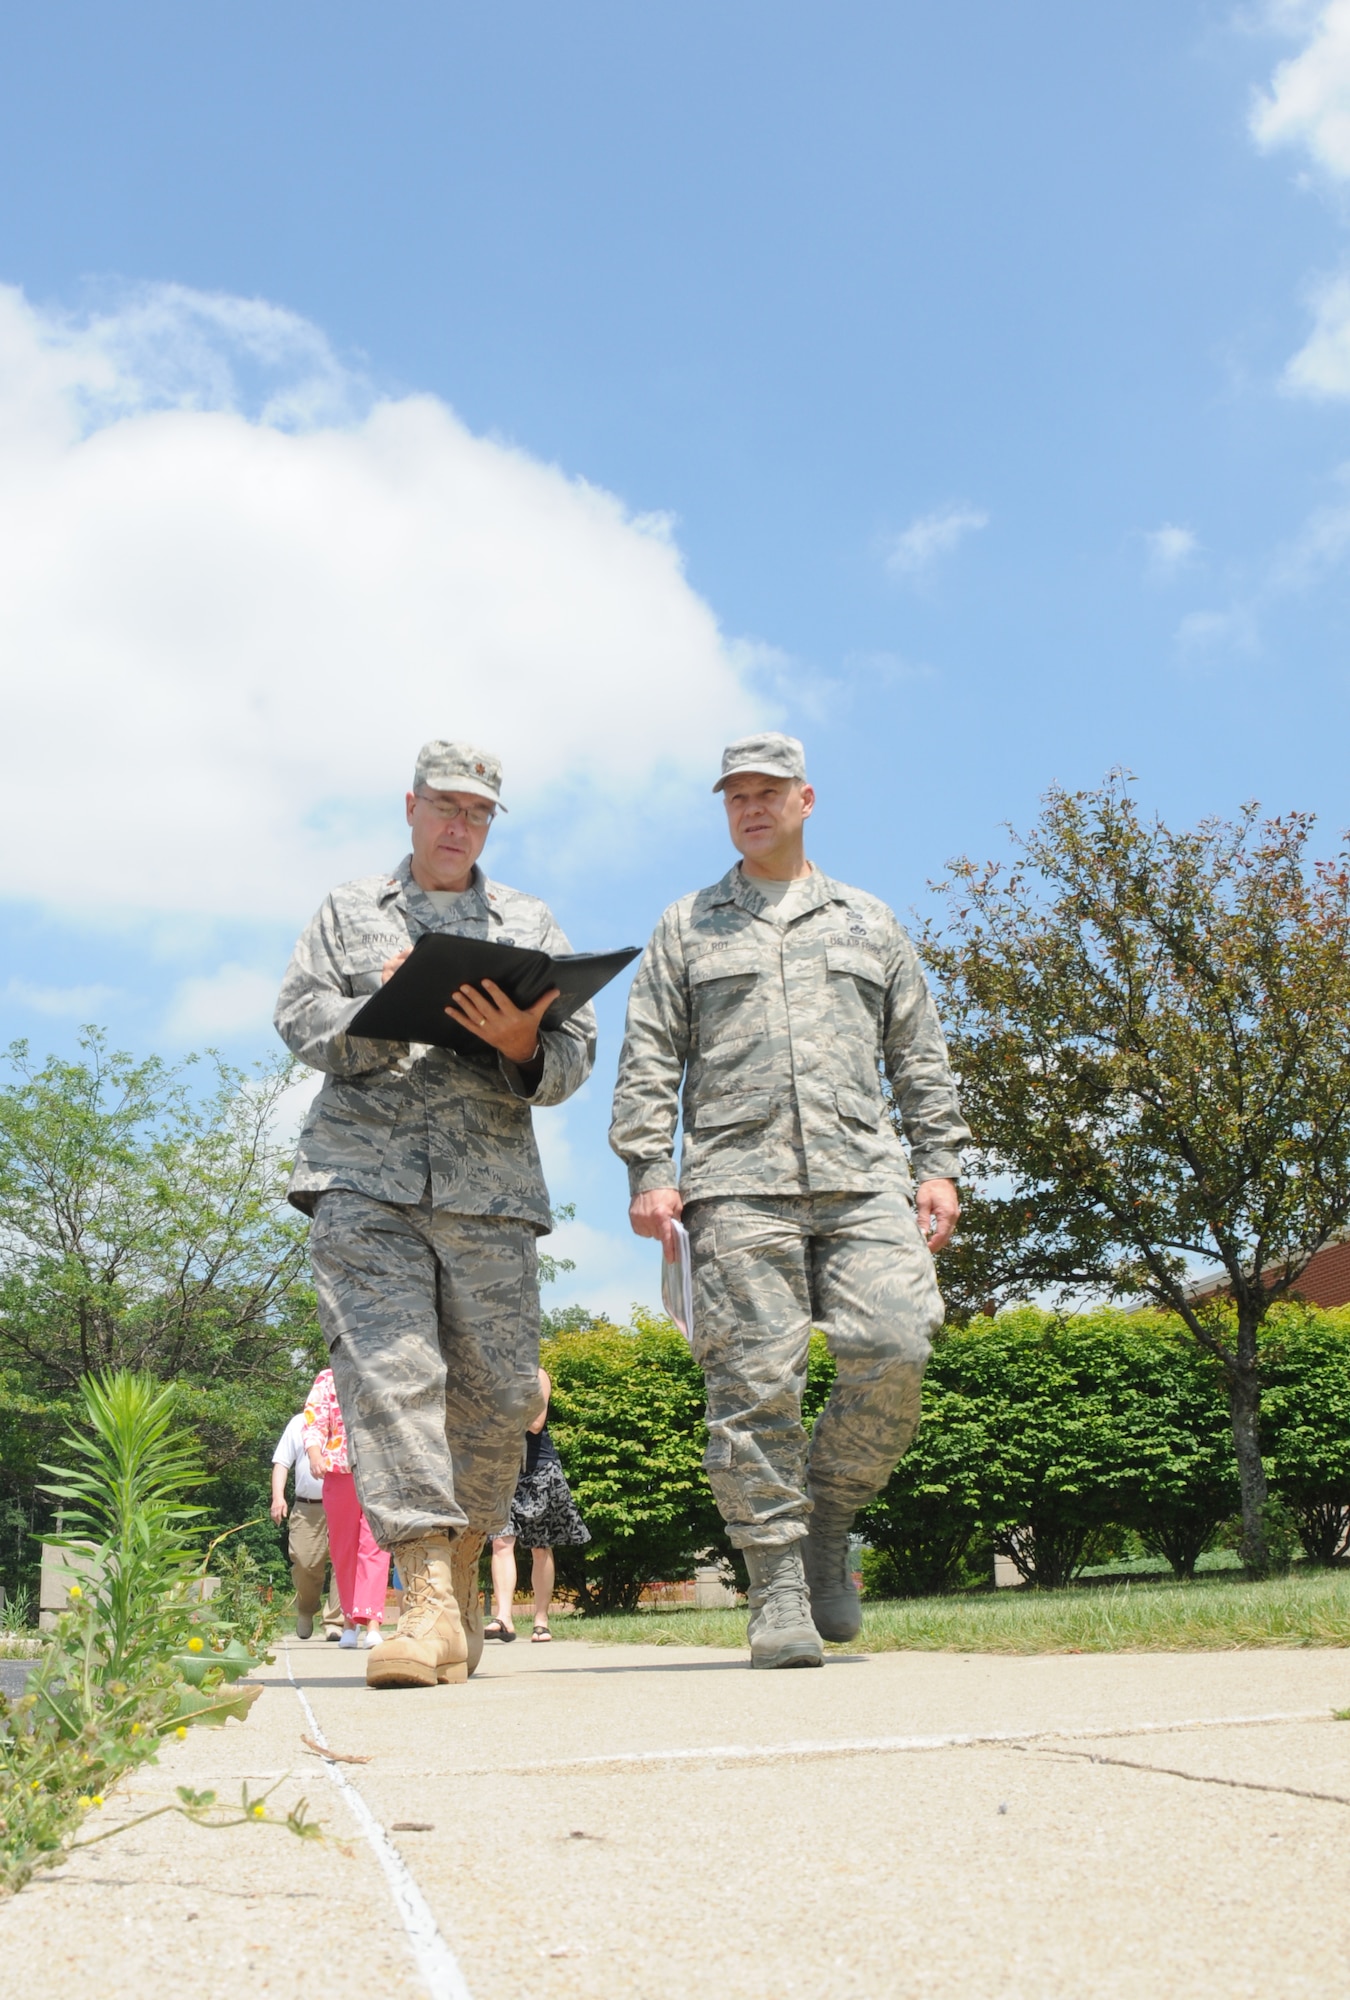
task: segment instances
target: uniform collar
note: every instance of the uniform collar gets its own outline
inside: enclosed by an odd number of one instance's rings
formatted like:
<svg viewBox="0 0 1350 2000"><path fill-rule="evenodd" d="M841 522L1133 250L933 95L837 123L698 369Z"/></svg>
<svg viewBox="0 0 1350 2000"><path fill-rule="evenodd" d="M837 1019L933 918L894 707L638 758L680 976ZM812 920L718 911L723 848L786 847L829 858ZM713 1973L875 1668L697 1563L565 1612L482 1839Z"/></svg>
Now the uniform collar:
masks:
<svg viewBox="0 0 1350 2000"><path fill-rule="evenodd" d="M401 907L405 914L414 916L428 928L435 928L440 920L434 906L412 876L412 856L407 854L398 865L381 900ZM470 906L472 913L501 921L501 913L493 886L480 867L475 864L469 888L465 893L477 907Z"/></svg>
<svg viewBox="0 0 1350 2000"><path fill-rule="evenodd" d="M744 876L739 862L729 870L712 892L711 901L713 905L732 904L755 916L761 916L772 907L756 888L751 878ZM846 900L841 887L814 865L812 875L803 886L801 899L793 909L793 920L831 902Z"/></svg>

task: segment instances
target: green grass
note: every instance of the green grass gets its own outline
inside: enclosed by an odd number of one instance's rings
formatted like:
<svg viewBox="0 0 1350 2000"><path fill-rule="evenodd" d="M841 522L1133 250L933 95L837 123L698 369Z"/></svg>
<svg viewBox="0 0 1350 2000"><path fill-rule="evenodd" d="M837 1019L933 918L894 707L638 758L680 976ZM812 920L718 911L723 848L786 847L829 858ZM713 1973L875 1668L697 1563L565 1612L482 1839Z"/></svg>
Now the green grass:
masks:
<svg viewBox="0 0 1350 2000"><path fill-rule="evenodd" d="M1262 1583L1230 1582L1221 1574L1189 1584L1153 1582L1042 1593L1013 1591L866 1604L862 1636L844 1651L934 1650L967 1653L1033 1654L1075 1652L1226 1650L1283 1647L1350 1647L1350 1573L1304 1572ZM554 1638L604 1644L744 1647L746 1611L678 1609L621 1616L554 1619Z"/></svg>

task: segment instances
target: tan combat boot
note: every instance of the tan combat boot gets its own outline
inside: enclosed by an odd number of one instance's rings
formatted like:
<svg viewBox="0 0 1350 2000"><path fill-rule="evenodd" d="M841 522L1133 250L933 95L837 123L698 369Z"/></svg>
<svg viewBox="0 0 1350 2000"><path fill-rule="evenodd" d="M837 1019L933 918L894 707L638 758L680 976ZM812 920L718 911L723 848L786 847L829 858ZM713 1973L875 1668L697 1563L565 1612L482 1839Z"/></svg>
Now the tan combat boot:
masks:
<svg viewBox="0 0 1350 2000"><path fill-rule="evenodd" d="M366 1680L370 1687L433 1686L439 1683L460 1683L468 1679L467 1648L454 1586L452 1546L443 1530L395 1546L394 1553L404 1587L403 1610L393 1637L369 1651Z"/></svg>
<svg viewBox="0 0 1350 2000"><path fill-rule="evenodd" d="M478 1580L479 1560L486 1538L483 1534L466 1529L457 1538L453 1546L452 1565L455 1593L467 1648L467 1669L471 1677L481 1660L484 1641L484 1620Z"/></svg>

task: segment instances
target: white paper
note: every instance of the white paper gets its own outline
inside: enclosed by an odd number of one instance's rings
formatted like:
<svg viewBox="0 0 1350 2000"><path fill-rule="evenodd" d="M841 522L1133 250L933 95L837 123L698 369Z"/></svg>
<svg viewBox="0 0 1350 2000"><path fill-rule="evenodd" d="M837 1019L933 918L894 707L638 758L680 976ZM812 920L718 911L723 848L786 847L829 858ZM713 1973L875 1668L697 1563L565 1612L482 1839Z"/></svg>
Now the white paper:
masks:
<svg viewBox="0 0 1350 2000"><path fill-rule="evenodd" d="M662 1247L661 1299L668 1314L687 1340L692 1340L693 1309L692 1259L688 1232L680 1221L673 1221L672 1226L678 1253L676 1260L667 1260Z"/></svg>

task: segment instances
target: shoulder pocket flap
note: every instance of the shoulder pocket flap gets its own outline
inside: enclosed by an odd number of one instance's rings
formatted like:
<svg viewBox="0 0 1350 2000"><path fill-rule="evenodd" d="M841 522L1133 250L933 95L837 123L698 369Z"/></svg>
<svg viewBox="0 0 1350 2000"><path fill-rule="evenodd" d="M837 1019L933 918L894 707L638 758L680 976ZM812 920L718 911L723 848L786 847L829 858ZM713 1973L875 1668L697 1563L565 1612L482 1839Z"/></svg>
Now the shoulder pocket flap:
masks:
<svg viewBox="0 0 1350 2000"><path fill-rule="evenodd" d="M691 986L719 979L738 976L757 976L761 970L760 960L754 953L743 951L706 952L690 963L688 974Z"/></svg>
<svg viewBox="0 0 1350 2000"><path fill-rule="evenodd" d="M826 961L828 972L839 972L863 979L878 987L885 986L885 970L882 961L872 954L855 948L836 946L826 946Z"/></svg>
<svg viewBox="0 0 1350 2000"><path fill-rule="evenodd" d="M771 1094L766 1091L735 1096L721 1096L699 1101L693 1123L697 1130L745 1126L765 1122L770 1115L772 1104Z"/></svg>
<svg viewBox="0 0 1350 2000"><path fill-rule="evenodd" d="M882 1108L879 1100L860 1090L852 1088L838 1088L835 1093L836 1106L841 1116L875 1131L880 1121Z"/></svg>

